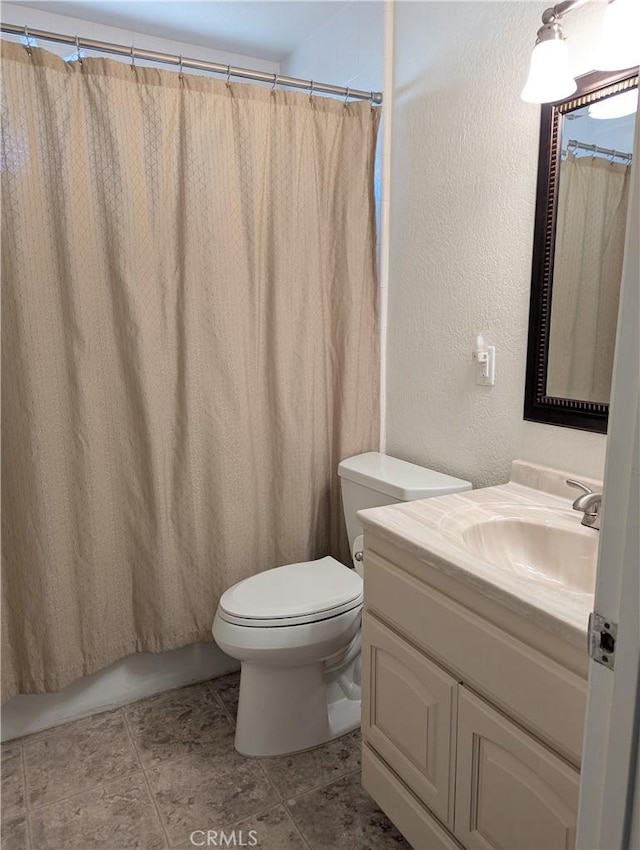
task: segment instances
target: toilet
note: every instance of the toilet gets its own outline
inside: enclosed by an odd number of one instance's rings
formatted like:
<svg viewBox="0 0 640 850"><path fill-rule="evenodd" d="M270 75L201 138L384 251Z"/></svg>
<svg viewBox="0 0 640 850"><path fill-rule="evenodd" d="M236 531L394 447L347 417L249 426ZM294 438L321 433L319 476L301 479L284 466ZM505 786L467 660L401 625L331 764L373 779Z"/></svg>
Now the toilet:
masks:
<svg viewBox="0 0 640 850"><path fill-rule="evenodd" d="M362 531L356 513L363 509L443 495L470 489L472 484L374 451L343 460L338 466L344 512L354 569L349 568L331 557L276 567L248 578L227 589L222 596L213 622L213 637L222 650L242 663L235 743L238 752L250 756L277 756L314 747L359 728L361 703L360 674L360 636L363 595Z"/></svg>

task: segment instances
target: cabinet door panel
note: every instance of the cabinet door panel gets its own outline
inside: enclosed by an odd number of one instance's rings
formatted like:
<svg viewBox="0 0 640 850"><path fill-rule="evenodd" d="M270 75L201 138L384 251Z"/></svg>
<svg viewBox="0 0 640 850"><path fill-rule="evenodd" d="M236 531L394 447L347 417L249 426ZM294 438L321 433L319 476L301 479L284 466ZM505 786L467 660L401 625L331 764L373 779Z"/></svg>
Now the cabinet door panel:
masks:
<svg viewBox="0 0 640 850"><path fill-rule="evenodd" d="M366 740L387 762L416 794L444 823L452 825L451 785L452 737L454 723L456 684L454 679L369 614L365 613L363 620L363 734Z"/></svg>
<svg viewBox="0 0 640 850"><path fill-rule="evenodd" d="M496 850L569 850L574 847L579 788L579 774L522 730L461 686L459 693L455 831L457 838L470 850L477 848Z"/></svg>
<svg viewBox="0 0 640 850"><path fill-rule="evenodd" d="M429 810L421 804L413 793L409 791L384 762L365 744L363 748L362 769L362 784L415 850L461 850L461 846L440 824Z"/></svg>

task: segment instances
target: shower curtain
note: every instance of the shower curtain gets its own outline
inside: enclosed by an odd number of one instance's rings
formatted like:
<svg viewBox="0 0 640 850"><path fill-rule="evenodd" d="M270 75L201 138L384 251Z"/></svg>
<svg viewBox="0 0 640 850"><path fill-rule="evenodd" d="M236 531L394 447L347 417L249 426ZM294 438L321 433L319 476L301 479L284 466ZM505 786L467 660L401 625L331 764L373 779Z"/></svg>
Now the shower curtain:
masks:
<svg viewBox="0 0 640 850"><path fill-rule="evenodd" d="M378 447L378 365L373 168L378 115L366 102L357 104L95 59L67 63L46 51L5 42L2 46L3 95L2 172L2 368L3 696L53 690L135 651L160 651L208 639L219 595L228 585L266 568L328 554L348 558L336 470L340 458Z"/></svg>
<svg viewBox="0 0 640 850"><path fill-rule="evenodd" d="M611 384L628 202L630 166L596 157L579 157L569 154L560 169L560 186L553 284L547 384L547 395L608 403Z"/></svg>

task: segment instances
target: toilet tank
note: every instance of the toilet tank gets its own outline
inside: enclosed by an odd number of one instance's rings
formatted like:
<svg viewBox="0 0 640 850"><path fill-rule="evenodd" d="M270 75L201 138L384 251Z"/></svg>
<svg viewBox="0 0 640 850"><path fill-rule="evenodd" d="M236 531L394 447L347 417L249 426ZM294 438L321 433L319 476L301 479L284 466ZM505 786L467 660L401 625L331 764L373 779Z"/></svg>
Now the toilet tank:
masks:
<svg viewBox="0 0 640 850"><path fill-rule="evenodd" d="M472 483L377 452L368 452L341 461L337 471L340 477L343 508L352 556L356 538L363 533L356 515L358 510L444 495L472 489Z"/></svg>

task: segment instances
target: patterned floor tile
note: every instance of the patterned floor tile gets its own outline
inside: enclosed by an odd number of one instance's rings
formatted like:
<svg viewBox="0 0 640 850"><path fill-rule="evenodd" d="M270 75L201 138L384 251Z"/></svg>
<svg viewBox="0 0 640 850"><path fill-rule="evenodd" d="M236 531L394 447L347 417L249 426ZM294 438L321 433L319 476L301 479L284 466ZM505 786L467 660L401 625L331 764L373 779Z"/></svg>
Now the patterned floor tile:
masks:
<svg viewBox="0 0 640 850"><path fill-rule="evenodd" d="M297 825L314 850L335 850L342 847L351 850L386 850L390 848L410 850L409 845L360 784L360 773L355 773L324 787L287 801L287 807Z"/></svg>
<svg viewBox="0 0 640 850"><path fill-rule="evenodd" d="M278 806L265 813L255 816L235 825L236 834L247 842L255 840L255 847L259 850L306 850L307 845L283 806Z"/></svg>
<svg viewBox="0 0 640 850"><path fill-rule="evenodd" d="M140 766L121 712L109 712L57 727L24 740L24 750L27 796L28 804L31 808L63 799L139 770Z"/></svg>
<svg viewBox="0 0 640 850"><path fill-rule="evenodd" d="M220 737L224 738L232 728L225 711L206 684L202 683L173 691L127 706L124 710L143 768L150 768L169 760L183 757L204 750L215 748Z"/></svg>
<svg viewBox="0 0 640 850"><path fill-rule="evenodd" d="M147 772L148 780L166 830L172 844L185 843L193 831L218 830L229 827L242 819L264 811L279 802L257 761L240 756L233 748L233 730L228 731L226 741L220 741L217 750L207 750L181 760L166 763Z"/></svg>
<svg viewBox="0 0 640 850"><path fill-rule="evenodd" d="M255 848L255 850L308 850L309 846L282 805L278 805L268 811L239 822L229 827L213 832L208 836L205 831L196 831L185 842L178 845L171 845L177 850L194 850L199 847L206 848L208 842L209 850L220 847Z"/></svg>
<svg viewBox="0 0 640 850"><path fill-rule="evenodd" d="M275 758L264 759L262 763L271 781L280 795L284 797L294 797L304 792L337 779L358 769L360 765L361 741L360 730L351 733L312 750Z"/></svg>
<svg viewBox="0 0 640 850"><path fill-rule="evenodd" d="M28 845L27 840L27 833L26 816L23 815L10 819L6 817L3 810L1 833L1 844L2 850L26 850Z"/></svg>
<svg viewBox="0 0 640 850"><path fill-rule="evenodd" d="M240 671L211 680L209 684L212 689L220 698L234 720L234 722L237 714L240 680Z"/></svg>
<svg viewBox="0 0 640 850"><path fill-rule="evenodd" d="M282 757L256 760L239 755L234 748L234 723L239 691L239 672L212 681L171 691L110 712L42 732L3 747L3 850L29 850L51 850L154 850L206 846L208 831L218 831L218 840L239 840L263 850L365 850L408 849L408 845L360 785L360 732L355 732L313 750ZM25 795L30 832L24 817Z"/></svg>
<svg viewBox="0 0 640 850"><path fill-rule="evenodd" d="M40 850L130 850L161 850L166 847L166 840L142 773L123 780L118 780L61 802L36 810L29 815L33 848Z"/></svg>
<svg viewBox="0 0 640 850"><path fill-rule="evenodd" d="M2 745L1 770L2 777L1 784L2 808L2 819L12 819L24 813L25 800L24 795L24 776L22 758L22 746L18 744L8 744Z"/></svg>

